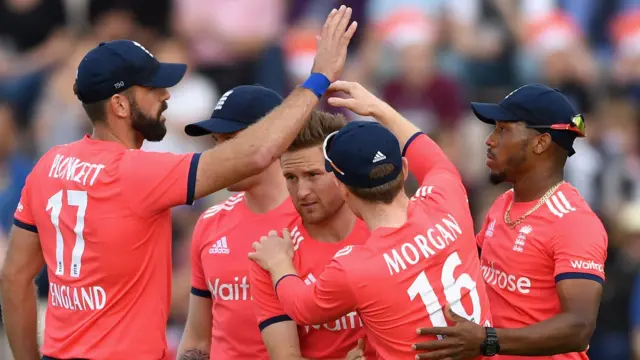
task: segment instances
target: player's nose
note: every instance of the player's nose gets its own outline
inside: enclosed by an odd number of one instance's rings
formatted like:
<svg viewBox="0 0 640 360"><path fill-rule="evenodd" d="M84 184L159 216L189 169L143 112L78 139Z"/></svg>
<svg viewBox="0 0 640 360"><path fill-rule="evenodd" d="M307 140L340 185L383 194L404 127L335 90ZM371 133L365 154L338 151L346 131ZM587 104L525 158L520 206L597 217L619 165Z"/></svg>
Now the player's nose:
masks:
<svg viewBox="0 0 640 360"><path fill-rule="evenodd" d="M160 99L161 101L165 101L169 100L171 96L169 90L166 88L161 88L160 91Z"/></svg>

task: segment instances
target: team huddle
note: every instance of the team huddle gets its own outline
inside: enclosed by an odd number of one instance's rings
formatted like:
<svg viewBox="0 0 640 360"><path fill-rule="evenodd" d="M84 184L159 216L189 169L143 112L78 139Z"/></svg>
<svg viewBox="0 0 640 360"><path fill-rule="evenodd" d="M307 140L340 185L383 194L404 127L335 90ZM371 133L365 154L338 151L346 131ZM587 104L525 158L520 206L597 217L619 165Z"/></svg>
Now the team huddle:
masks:
<svg viewBox="0 0 640 360"><path fill-rule="evenodd" d="M55 147L41 158L26 181L17 210L0 283L3 316L11 349L16 360L127 359L169 359L165 329L169 315L171 280L171 207L192 202L225 188L237 194L205 211L196 224L191 245L192 277L188 317L177 359L478 359L495 356L504 360L523 358L563 360L584 359L595 325L603 282L608 237L600 221L574 187L563 181L563 168L576 138L585 136L584 119L561 93L544 85L527 85L516 89L498 104L471 103L476 118L495 127L486 140L490 181L514 186L495 200L479 233L475 233L467 196L460 174L438 145L395 110L357 83L338 80L345 64L348 44L358 27L345 5L330 12L320 35L311 76L285 98L261 86L239 86L223 94L210 118L185 127L188 136L213 136L217 145L199 155L141 152L142 141L160 141L166 133L164 113L171 88L183 78L187 65L162 63L138 43L126 39L103 43L88 52L79 66L74 90L95 130L77 142ZM45 263L51 284L42 347L37 343L37 311L33 279ZM315 110L325 93L330 104L376 120L347 122L343 116ZM412 197L405 195L404 181L412 174L421 185Z"/></svg>

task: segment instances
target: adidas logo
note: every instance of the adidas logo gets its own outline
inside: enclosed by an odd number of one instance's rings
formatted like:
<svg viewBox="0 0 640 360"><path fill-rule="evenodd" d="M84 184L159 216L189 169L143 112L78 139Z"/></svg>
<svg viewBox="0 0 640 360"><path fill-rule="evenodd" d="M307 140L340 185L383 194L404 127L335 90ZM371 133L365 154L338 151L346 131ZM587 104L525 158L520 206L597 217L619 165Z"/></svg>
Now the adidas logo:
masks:
<svg viewBox="0 0 640 360"><path fill-rule="evenodd" d="M310 273L304 281L304 283L308 286L316 282L316 279L313 274Z"/></svg>
<svg viewBox="0 0 640 360"><path fill-rule="evenodd" d="M228 97L233 91L234 90L230 90L228 91L222 95L222 96L219 100L214 110L220 110L224 104Z"/></svg>
<svg viewBox="0 0 640 360"><path fill-rule="evenodd" d="M375 163L382 160L386 159L386 156L382 153L379 150L374 157L373 159L373 163Z"/></svg>
<svg viewBox="0 0 640 360"><path fill-rule="evenodd" d="M227 241L226 237L227 236L223 237L214 244L212 246L209 250L209 254L227 254L231 253L227 245Z"/></svg>

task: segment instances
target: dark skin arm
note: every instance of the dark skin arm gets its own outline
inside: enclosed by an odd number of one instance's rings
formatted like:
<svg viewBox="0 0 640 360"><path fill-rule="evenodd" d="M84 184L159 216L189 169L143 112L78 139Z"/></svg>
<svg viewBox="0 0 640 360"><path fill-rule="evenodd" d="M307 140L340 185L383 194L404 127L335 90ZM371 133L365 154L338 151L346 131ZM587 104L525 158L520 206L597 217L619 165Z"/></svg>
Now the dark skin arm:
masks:
<svg viewBox="0 0 640 360"><path fill-rule="evenodd" d="M595 328L602 290L602 285L592 280L580 279L568 279L558 282L556 286L561 305L561 313L541 322L523 328L513 329L496 328L500 346L499 354L508 355L531 356L544 356L574 352L582 352L586 349ZM468 359L481 355L481 345L485 339L485 331L482 327L455 314L448 307L445 313L450 322L456 325L449 327L438 327L417 329L420 335L447 335L443 340L432 340L427 342L415 344L413 348L419 352L429 351L418 355L419 359L439 360L444 359Z"/></svg>

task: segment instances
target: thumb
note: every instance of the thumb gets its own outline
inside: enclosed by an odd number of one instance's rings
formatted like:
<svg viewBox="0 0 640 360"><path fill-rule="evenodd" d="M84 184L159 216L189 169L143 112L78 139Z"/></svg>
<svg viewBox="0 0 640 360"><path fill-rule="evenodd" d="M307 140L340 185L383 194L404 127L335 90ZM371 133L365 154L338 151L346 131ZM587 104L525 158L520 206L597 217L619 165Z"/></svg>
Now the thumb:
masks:
<svg viewBox="0 0 640 360"><path fill-rule="evenodd" d="M445 315L448 320L457 323L465 321L467 321L468 320L464 318L454 312L451 308L450 304L445 305Z"/></svg>
<svg viewBox="0 0 640 360"><path fill-rule="evenodd" d="M283 239L288 241L291 242L291 235L288 229L286 228L285 227L282 231L282 237Z"/></svg>
<svg viewBox="0 0 640 360"><path fill-rule="evenodd" d="M358 339L356 348L362 350L364 350L366 345L365 338L361 338L359 339Z"/></svg>

